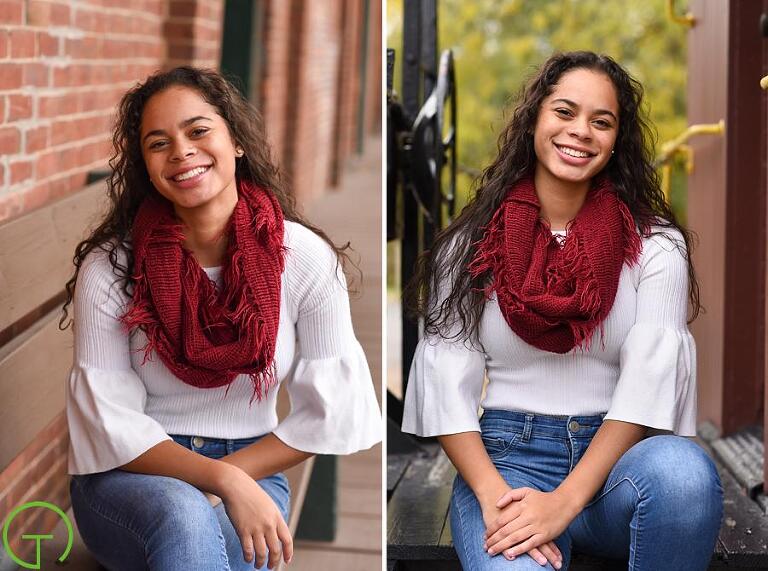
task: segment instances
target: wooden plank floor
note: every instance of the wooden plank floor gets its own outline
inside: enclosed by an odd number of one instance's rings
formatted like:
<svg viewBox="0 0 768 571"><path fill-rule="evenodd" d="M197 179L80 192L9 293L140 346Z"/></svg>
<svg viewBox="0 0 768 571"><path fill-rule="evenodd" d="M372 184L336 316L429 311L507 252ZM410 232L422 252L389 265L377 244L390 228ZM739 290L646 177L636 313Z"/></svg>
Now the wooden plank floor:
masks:
<svg viewBox="0 0 768 571"><path fill-rule="evenodd" d="M357 292L351 295L351 305L356 334L366 353L380 404L382 376L381 340L381 144L379 139L369 138L365 143L365 153L349 161L339 189L328 193L320 200L306 209L310 220L322 228L337 244L350 241L355 252L351 255L363 273L362 284L359 280L353 285ZM293 564L288 567L289 571L300 571L330 568L340 571L378 570L382 566L382 525L381 521L382 491L381 444L369 450L348 456L339 457L337 538L332 542L297 541Z"/></svg>

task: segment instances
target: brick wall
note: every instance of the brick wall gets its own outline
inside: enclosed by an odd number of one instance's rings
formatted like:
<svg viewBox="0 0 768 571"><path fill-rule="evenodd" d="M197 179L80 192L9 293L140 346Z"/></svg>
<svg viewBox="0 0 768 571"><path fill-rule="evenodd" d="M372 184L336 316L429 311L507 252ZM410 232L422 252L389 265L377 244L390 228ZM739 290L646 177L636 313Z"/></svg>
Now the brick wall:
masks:
<svg viewBox="0 0 768 571"><path fill-rule="evenodd" d="M88 171L105 168L110 151L110 129L115 105L126 90L156 70L186 63L216 67L219 55L223 0L135 0L131 2L112 0L70 2L59 0L3 0L0 4L0 222L17 216L82 188Z"/></svg>
<svg viewBox="0 0 768 571"><path fill-rule="evenodd" d="M0 521L4 522L12 510L26 502L44 500L66 510L70 504L69 493L69 478L67 474L67 453L69 440L63 411L17 456L7 468L0 473ZM26 561L34 561L34 542L21 539L24 533L42 533L55 527L59 522L59 518L54 512L40 508L25 510L14 519L8 533L10 547L14 553Z"/></svg>
<svg viewBox="0 0 768 571"><path fill-rule="evenodd" d="M156 70L186 64L217 68L220 55L224 0L139 0L128 3L121 0L3 0L0 4L0 223L83 188L88 171L106 168L110 150L110 131L115 105L126 90ZM337 183L341 164L356 148L360 82L361 33L363 24L369 27L365 125L367 133L380 131L380 75L381 5L371 0L370 19L364 24L361 0L265 0L263 38L265 68L261 80L261 104L276 157L283 166L300 200L310 199Z"/></svg>

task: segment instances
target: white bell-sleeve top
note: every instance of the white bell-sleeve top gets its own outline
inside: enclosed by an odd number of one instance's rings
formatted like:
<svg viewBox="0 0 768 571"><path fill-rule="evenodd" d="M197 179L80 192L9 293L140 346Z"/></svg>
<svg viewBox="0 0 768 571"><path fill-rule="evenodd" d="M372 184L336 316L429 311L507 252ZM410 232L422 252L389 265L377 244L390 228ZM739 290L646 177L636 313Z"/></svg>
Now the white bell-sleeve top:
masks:
<svg viewBox="0 0 768 571"><path fill-rule="evenodd" d="M425 336L418 344L410 372L404 407L403 431L424 436L480 431L477 408L512 410L551 415L593 415L606 413L605 418L635 423L685 436L694 436L696 431L696 365L695 344L686 323L689 280L684 241L679 231L654 226L655 234L642 240L643 248L637 265L623 267L614 304L603 324L602 334L597 328L589 350L576 348L565 354L550 353L527 344L509 328L494 296L486 302L475 340L450 342L439 336ZM485 375L489 382L481 403L481 395Z"/></svg>
<svg viewBox="0 0 768 571"><path fill-rule="evenodd" d="M290 414L279 424L276 411L277 386L271 388L261 401L252 401L252 383L246 375L238 376L228 388L200 389L183 383L170 372L155 354L144 363L145 335L140 331L128 336L119 320L129 301L116 282L107 254L97 249L86 257L80 270L74 300L74 361L67 385L67 416L70 434L69 473L84 474L106 471L127 463L172 434L231 439L246 438L272 432L290 447L311 453L346 454L371 447L381 440L381 417L365 355L353 331L346 282L333 250L319 237L301 224L286 221L284 244L286 248L285 267L281 281L281 309L275 355L278 383L286 383L291 405ZM220 278L221 268L205 269L214 282Z"/></svg>

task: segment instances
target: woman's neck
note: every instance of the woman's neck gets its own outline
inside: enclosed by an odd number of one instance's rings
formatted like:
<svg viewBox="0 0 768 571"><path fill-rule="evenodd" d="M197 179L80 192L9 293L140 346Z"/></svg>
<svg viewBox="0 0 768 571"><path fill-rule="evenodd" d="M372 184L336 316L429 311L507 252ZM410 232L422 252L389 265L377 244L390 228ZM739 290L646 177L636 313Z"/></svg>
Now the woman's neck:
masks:
<svg viewBox="0 0 768 571"><path fill-rule="evenodd" d="M534 177L535 188L540 204L540 217L548 222L552 230L561 230L566 228L569 222L575 218L585 201L590 185L590 181L568 183L556 178L543 168L537 167Z"/></svg>
<svg viewBox="0 0 768 571"><path fill-rule="evenodd" d="M229 243L226 229L237 201L236 195L233 204L207 204L197 208L189 209L176 208L176 214L183 224L185 237L184 247L193 253L199 264L203 267L221 266Z"/></svg>

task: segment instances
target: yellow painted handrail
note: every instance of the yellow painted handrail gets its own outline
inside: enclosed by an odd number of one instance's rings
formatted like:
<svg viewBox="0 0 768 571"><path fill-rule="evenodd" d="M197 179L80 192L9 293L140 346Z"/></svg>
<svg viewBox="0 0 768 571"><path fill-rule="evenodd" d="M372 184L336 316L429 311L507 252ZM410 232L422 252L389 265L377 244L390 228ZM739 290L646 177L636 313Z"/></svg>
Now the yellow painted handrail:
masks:
<svg viewBox="0 0 768 571"><path fill-rule="evenodd" d="M676 155L680 154L684 155L685 159L686 172L689 176L693 171L694 167L694 156L693 149L686 143L690 138L696 135L707 134L719 135L725 132L725 124L724 120L720 120L717 124L697 124L689 126L683 133L671 140L662 144L661 151L657 157L656 164L661 167L662 175L662 189L668 204L670 200L672 161Z"/></svg>
<svg viewBox="0 0 768 571"><path fill-rule="evenodd" d="M672 0L667 0L666 7L666 11L669 18L673 21L682 25L689 27L693 27L695 24L695 18L691 12L687 12L686 14L681 16L676 13L674 5L676 1Z"/></svg>
<svg viewBox="0 0 768 571"><path fill-rule="evenodd" d="M717 124L699 124L691 125L682 133L675 138L667 142L662 144L660 153L656 160L657 164L663 164L676 152L677 148L686 143L692 136L703 134L721 134L725 132L725 121L721 119Z"/></svg>

